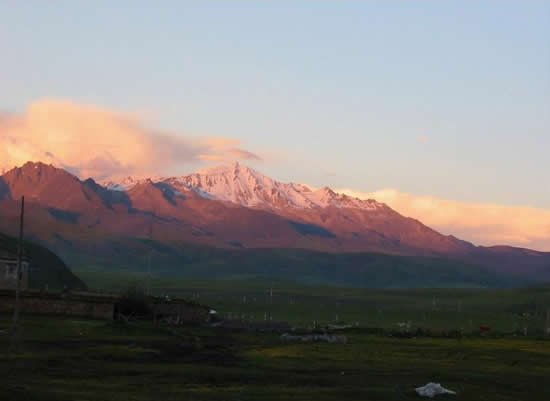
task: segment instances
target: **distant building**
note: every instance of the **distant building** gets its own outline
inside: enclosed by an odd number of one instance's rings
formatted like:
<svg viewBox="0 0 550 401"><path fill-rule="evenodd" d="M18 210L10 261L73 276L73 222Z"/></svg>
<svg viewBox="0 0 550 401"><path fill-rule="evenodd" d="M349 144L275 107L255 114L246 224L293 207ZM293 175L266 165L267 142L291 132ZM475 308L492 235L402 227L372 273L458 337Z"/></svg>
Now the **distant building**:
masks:
<svg viewBox="0 0 550 401"><path fill-rule="evenodd" d="M15 289L17 281L17 273L18 259L17 255L6 251L0 250L0 289ZM21 274L20 289L24 290L28 289L29 281L29 263L24 257L21 264Z"/></svg>

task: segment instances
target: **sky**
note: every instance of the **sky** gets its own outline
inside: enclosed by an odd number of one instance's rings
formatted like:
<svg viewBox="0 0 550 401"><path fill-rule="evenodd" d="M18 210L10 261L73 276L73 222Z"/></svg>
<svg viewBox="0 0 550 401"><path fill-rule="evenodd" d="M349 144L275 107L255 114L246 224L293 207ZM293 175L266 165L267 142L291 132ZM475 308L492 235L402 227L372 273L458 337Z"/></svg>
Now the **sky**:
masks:
<svg viewBox="0 0 550 401"><path fill-rule="evenodd" d="M80 175L99 178L122 174L184 174L206 165L239 160L281 181L301 182L318 187L326 185L362 196L373 196L447 234L454 234L481 244L503 243L550 250L550 48L550 1L280 1L180 1L56 2L0 0L0 171L28 159L41 159L61 165Z"/></svg>

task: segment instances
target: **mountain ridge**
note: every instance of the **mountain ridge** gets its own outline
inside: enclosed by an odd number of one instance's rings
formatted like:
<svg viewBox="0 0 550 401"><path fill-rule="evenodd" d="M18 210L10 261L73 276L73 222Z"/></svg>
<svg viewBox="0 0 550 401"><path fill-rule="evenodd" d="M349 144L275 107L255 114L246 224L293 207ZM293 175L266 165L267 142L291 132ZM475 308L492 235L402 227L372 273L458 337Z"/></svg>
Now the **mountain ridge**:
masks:
<svg viewBox="0 0 550 401"><path fill-rule="evenodd" d="M229 201L247 207L253 207L271 209L277 209L283 207L310 208L331 206L356 208L370 210L388 206L371 199L364 200L337 193L328 187L314 189L304 184L294 183L282 183L246 166L242 166L237 161L230 165L221 165L205 168L196 173L181 176L165 177L136 178L129 176L119 180L107 180L102 183L107 189L126 191L148 179L154 182L163 182L184 189L192 190L204 197L221 201Z"/></svg>
<svg viewBox="0 0 550 401"><path fill-rule="evenodd" d="M510 247L480 247L452 236L443 235L412 218L403 216L386 205L372 200L365 201L338 194L329 188L313 189L301 184L281 183L251 169L236 164L208 169L187 176L136 180L127 189L106 187L90 178L83 181L66 171L47 164L29 162L2 175L0 182L0 229L9 232L16 224L18 198L24 194L29 203L29 232L41 241L59 250L70 249L84 252L96 245L104 251L115 246L116 242L132 238L148 239L172 246L187 244L232 249L290 248L333 253L360 252L374 252L392 255L451 258L488 267L504 274L519 272L532 277L550 277L550 254Z"/></svg>

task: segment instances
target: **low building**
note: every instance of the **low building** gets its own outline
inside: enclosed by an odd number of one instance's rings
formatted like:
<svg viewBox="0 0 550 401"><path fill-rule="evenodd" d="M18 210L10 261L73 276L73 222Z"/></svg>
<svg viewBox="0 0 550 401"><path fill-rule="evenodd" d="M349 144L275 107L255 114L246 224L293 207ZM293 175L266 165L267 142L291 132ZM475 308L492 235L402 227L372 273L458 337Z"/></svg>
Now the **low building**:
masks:
<svg viewBox="0 0 550 401"><path fill-rule="evenodd" d="M37 290L27 290L20 293L19 305L21 314L44 315L73 316L108 320L113 319L114 313L114 306L117 301L116 297L102 294L82 293L50 293ZM15 306L15 298L12 290L0 290L0 314L5 313L12 314Z"/></svg>
<svg viewBox="0 0 550 401"><path fill-rule="evenodd" d="M0 289L15 289L17 284L17 277L18 259L17 255L6 251L0 250ZM29 263L24 257L21 264L20 285L20 289L24 290L28 289L29 283Z"/></svg>

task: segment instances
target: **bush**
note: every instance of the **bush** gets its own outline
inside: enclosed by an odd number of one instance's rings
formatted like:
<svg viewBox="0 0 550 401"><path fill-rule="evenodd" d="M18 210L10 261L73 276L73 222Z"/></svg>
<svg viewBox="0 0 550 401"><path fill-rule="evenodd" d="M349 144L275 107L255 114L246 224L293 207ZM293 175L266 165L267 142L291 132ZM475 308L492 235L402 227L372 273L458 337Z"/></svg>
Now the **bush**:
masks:
<svg viewBox="0 0 550 401"><path fill-rule="evenodd" d="M151 311L148 298L144 290L136 283L131 283L128 287L121 295L120 299L116 306L116 312L125 316L137 316L141 317L150 315Z"/></svg>

